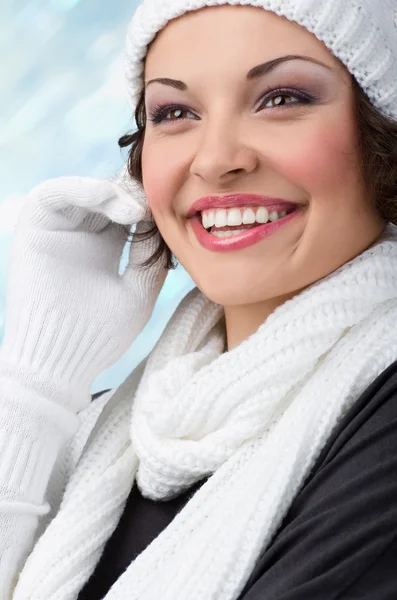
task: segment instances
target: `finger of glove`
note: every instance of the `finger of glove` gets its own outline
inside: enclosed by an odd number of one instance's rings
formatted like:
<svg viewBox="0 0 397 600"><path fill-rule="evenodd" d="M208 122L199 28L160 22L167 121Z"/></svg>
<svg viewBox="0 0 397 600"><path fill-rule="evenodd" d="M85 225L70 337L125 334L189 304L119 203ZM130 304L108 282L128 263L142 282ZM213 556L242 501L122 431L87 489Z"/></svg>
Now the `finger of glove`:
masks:
<svg viewBox="0 0 397 600"><path fill-rule="evenodd" d="M117 190L120 196L124 195L127 202L131 203L131 197L137 208L137 214L132 217L129 221L130 224L135 224L141 221L149 221L153 219L152 213L145 193L142 185L128 175L118 176L112 179L108 179Z"/></svg>
<svg viewBox="0 0 397 600"><path fill-rule="evenodd" d="M159 242L159 236L154 219L146 221L140 221L136 226L133 235L126 272L130 269L134 269L141 263L148 259L153 254L157 247ZM145 234L145 237L140 240L137 234ZM149 236L149 232L153 231L154 233Z"/></svg>
<svg viewBox="0 0 397 600"><path fill-rule="evenodd" d="M125 271L123 277L127 284L134 287L139 295L146 298L149 305L148 308L151 311L168 273L168 269L164 267L164 257L160 257L155 264L148 267L142 268L141 264L151 257L157 248L159 243L159 235L157 233L147 239L141 240L134 238L130 246L127 266ZM155 224L154 221L142 221L136 225L135 233L145 233L152 229Z"/></svg>
<svg viewBox="0 0 397 600"><path fill-rule="evenodd" d="M126 225L136 223L148 214L148 206L142 193L134 195L115 182L84 177L63 177L55 179L48 180L37 186L30 192L23 208L17 225L35 227L43 229L70 230L79 228L94 231L100 231L108 224L109 220Z"/></svg>
<svg viewBox="0 0 397 600"><path fill-rule="evenodd" d="M65 279L67 274L67 279L75 273L81 277L94 276L99 273L118 276L121 258L127 237L126 233L121 225L107 221L106 226L100 231L82 230L67 231L63 230L53 231L17 228L11 245L10 258L11 271L15 277L18 272L23 279L24 270L28 268L29 257L36 263L36 268L41 270L41 278L48 272L49 279L54 268L57 272L65 271Z"/></svg>
<svg viewBox="0 0 397 600"><path fill-rule="evenodd" d="M122 288L119 272L120 252L114 253L116 245L120 243L115 225L95 234L82 234L100 241L106 252L99 253L92 247L89 251L81 238L74 254L70 252L62 253L60 261L56 252L45 256L34 254L26 244L26 240L22 240L23 248L16 252L17 246L13 248L7 284L5 332L2 345L9 360L17 364L22 361L36 370L54 373L57 368L69 372L80 382L89 372L90 365L86 362L91 355L95 367L119 350L119 341L130 340L135 324L135 304L129 291ZM71 240L74 234L61 232ZM75 377L81 365L80 377ZM59 337L61 328L64 333Z"/></svg>

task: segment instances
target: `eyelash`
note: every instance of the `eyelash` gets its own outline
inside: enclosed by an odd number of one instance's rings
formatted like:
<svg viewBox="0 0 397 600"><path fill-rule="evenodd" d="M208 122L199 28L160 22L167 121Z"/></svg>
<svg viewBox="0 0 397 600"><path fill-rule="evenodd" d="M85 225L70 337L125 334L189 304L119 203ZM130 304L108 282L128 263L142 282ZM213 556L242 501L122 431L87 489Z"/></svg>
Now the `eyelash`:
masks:
<svg viewBox="0 0 397 600"><path fill-rule="evenodd" d="M291 97L299 100L299 102L294 102L284 106L277 107L273 107L273 109L284 110L289 108L289 106L300 105L304 104L308 105L314 103L318 98L307 93L303 93L297 90L285 88L269 91L263 95L259 110L260 110L263 104L279 96ZM161 105L154 106L150 114L150 121L155 125L157 125L164 121L171 123L177 123L186 119L166 119L167 114L175 110L181 110L187 112L193 112L185 106L178 104L171 104L163 106Z"/></svg>

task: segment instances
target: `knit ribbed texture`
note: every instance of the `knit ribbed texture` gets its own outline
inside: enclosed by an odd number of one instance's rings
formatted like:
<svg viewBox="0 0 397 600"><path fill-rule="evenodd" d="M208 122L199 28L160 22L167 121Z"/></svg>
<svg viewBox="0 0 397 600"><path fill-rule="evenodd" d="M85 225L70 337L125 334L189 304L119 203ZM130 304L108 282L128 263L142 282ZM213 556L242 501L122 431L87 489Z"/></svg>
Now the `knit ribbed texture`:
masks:
<svg viewBox="0 0 397 600"><path fill-rule="evenodd" d="M128 265L122 277L119 272L120 261L125 243L125 236L121 226L136 224L139 231L148 227L152 222L144 220L150 212L142 191L138 190L134 193L106 180L78 177L63 177L42 183L30 192L20 217L11 249L4 338L0 351L0 375L15 380L42 397L61 404L76 413L89 404L91 384L101 372L116 362L140 332L148 320L167 273L161 265L146 271L138 271L135 267L139 261L151 255L155 246L155 239L135 245Z"/></svg>
<svg viewBox="0 0 397 600"><path fill-rule="evenodd" d="M147 322L167 273L163 266L157 265L146 271L136 270L136 263L152 254L156 241L152 239L131 248L131 257L123 274L118 271L125 242L121 224L136 225L137 232L144 230L153 223L145 220L150 212L142 191L131 182L126 190L120 182L78 177L66 177L44 182L31 191L21 212L12 244L7 285L5 332L0 351L0 597L9 598L12 581L29 554L34 538L40 531L52 508L47 500L51 486L57 503L69 472L73 471L76 449L82 451L79 441L90 423L90 418L77 436L80 420L78 415L90 404L92 383L101 372L121 357ZM66 463L58 462L68 442L76 434L75 446ZM121 482L123 493L126 484Z"/></svg>
<svg viewBox="0 0 397 600"><path fill-rule="evenodd" d="M0 600L10 600L10 587L17 572L23 565L32 548L33 541L40 519L48 513L50 509L46 496L48 481L57 457L66 441L78 430L79 418L59 405L42 397L13 380L0 376L1 401L0 410L0 455L1 459L0 482Z"/></svg>
<svg viewBox="0 0 397 600"><path fill-rule="evenodd" d="M29 492L30 500L37 504L37 514L43 514L39 504L43 499L47 482L57 455L57 451L64 440L64 436L70 437L76 430L79 424L78 417L61 406L40 397L16 382L0 378L0 384L2 395L0 413L0 454L1 458L0 487L4 489L19 490L21 497L26 499L26 493Z"/></svg>
<svg viewBox="0 0 397 600"><path fill-rule="evenodd" d="M192 11L205 7L225 5L249 5L271 11L303 26L325 44L334 55L341 60L357 80L375 106L386 115L397 118L397 62L395 58L397 51L397 0L143 0L136 10L130 24L127 36L125 52L125 68L131 102L131 106L135 108L142 86L143 60L146 55L148 46L158 33L170 20L183 15L186 11Z"/></svg>
<svg viewBox="0 0 397 600"><path fill-rule="evenodd" d="M260 554L266 549L338 421L379 374L397 359L397 227L389 224L377 242L362 254L277 308L254 334L230 351L224 353L225 334L222 323L222 308L204 297L197 289L192 290L179 305L147 361L141 380L135 371L112 396L108 414L90 440L72 472L60 509L34 548L20 576L13 600L74 600L96 566L107 540L116 528L132 485L136 482L144 496L157 500L169 500L203 477L211 475L170 524L130 565L106 595L106 600L235 600L243 589Z"/></svg>

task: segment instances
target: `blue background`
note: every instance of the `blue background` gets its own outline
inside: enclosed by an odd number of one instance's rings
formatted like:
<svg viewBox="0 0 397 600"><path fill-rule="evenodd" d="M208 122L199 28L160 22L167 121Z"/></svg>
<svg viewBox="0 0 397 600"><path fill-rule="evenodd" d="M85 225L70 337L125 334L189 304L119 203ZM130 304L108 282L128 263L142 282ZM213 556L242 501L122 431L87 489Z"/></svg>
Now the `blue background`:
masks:
<svg viewBox="0 0 397 600"><path fill-rule="evenodd" d="M126 88L123 75L122 58L127 27L138 2L134 0L110 2L106 0L6 0L0 4L0 72L2 81L0 99L0 344L3 335L5 318L4 311L7 284L9 251L16 222L27 192L44 179L65 175L107 177L119 171L126 160L126 151L121 152L117 143L120 136L134 129L134 120L128 105ZM121 359L97 378L91 392L118 386L143 357L150 351L178 303L194 285L186 271L179 266L177 270L170 272L148 324Z"/></svg>

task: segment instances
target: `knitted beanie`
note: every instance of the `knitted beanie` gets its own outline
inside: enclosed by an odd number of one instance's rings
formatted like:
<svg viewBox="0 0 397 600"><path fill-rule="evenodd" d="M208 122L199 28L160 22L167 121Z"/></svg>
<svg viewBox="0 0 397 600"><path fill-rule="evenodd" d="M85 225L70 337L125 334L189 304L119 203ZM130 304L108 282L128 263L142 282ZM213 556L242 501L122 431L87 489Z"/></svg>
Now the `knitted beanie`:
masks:
<svg viewBox="0 0 397 600"><path fill-rule="evenodd" d="M128 29L125 52L125 68L132 109L136 107L143 84L144 59L149 45L163 27L171 20L191 11L206 7L224 5L249 5L271 11L299 24L315 35L346 67L356 79L373 104L385 115L397 119L397 0L143 0L136 10Z"/></svg>

